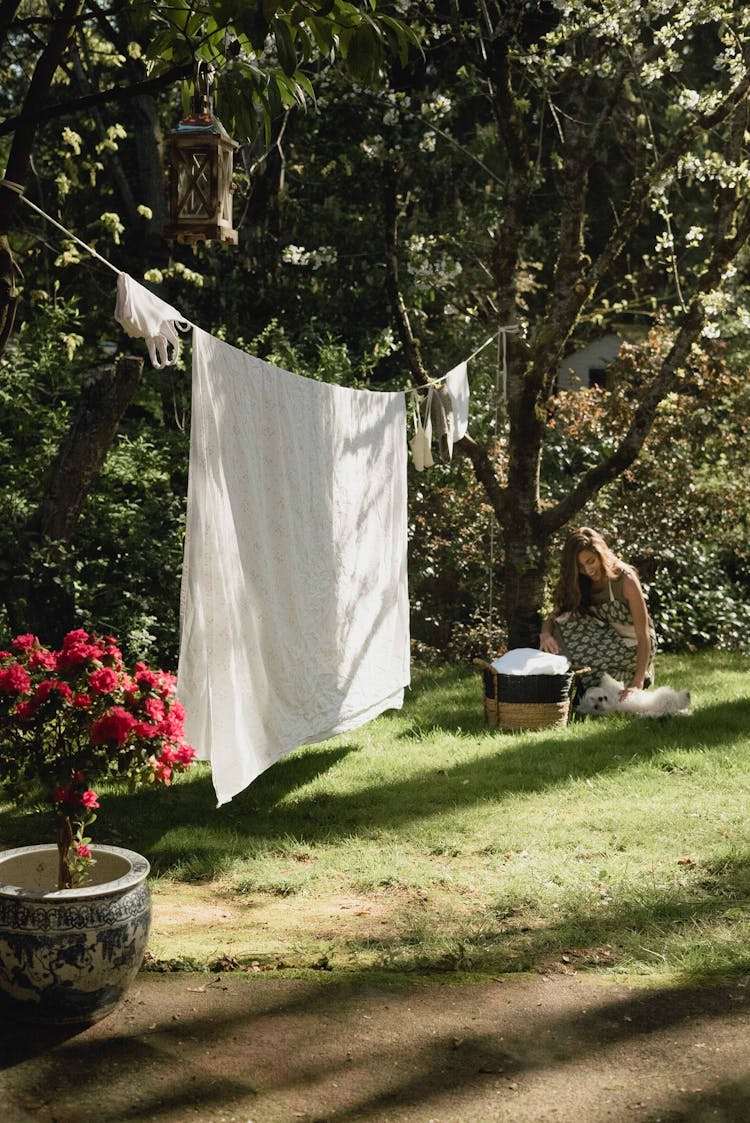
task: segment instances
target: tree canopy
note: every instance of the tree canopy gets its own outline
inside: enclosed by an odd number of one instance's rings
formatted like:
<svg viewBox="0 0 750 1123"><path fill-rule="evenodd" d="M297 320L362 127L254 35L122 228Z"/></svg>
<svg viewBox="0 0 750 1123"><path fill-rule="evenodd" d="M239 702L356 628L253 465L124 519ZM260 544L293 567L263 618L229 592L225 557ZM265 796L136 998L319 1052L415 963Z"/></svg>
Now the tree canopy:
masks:
<svg viewBox="0 0 750 1123"><path fill-rule="evenodd" d="M453 462L414 483L415 599L438 620L441 588L459 585L456 622L467 625L486 582L487 515L498 520L498 574L510 643L534 642L552 548L571 519L596 520L655 574L659 555L679 539L678 520L665 518L663 497L689 504L674 482L683 470L717 515L706 534L712 539L731 489L740 526L747 501L731 476L744 439L733 408L747 409L745 293L748 231L748 11L736 0L423 2L393 4L63 4L53 12L29 3L0 6L5 121L0 126L6 177L135 275L144 276L198 323L295 370L353 385L402 386L441 374L504 324L516 329L507 336L507 397L495 396L496 351L472 363L472 425ZM187 469L178 425L187 391L180 371L132 385L116 444L51 565L54 537L40 533L39 511L49 510L49 471L69 418L47 419L43 448L21 443L28 459L13 469L21 517L8 534L47 551L45 565L80 609L88 596L73 592L70 545L80 542L79 563L91 578L93 522L115 511L105 496L132 454L147 475L155 470L147 447L162 450L161 483L175 517L166 556L179 567L180 503ZM216 63L218 113L242 145L236 167L240 243L236 251L164 244L163 134L180 112L177 80L189 82L196 56ZM81 303L77 247L53 248L10 191L0 190L0 236L4 236L7 310L24 269L23 333L12 365L33 413L48 390L54 361L35 372L29 345L42 327L65 339L71 361L54 399L74 407L80 370L91 369L102 333L99 300L112 298L92 285ZM613 329L628 336L630 351L601 391L560 392L559 367L577 346ZM127 501L132 526L113 516L112 534L134 543L155 513L144 495ZM5 587L6 611L30 611L16 578ZM156 596L142 618L175 619ZM712 434L722 424L734 443L702 439L703 416ZM436 511L451 530L438 542L428 535ZM57 312L41 315L34 292L55 298ZM115 573L111 556L98 562L101 573ZM31 566L23 579L33 587L39 572ZM681 466L662 472L659 457Z"/></svg>

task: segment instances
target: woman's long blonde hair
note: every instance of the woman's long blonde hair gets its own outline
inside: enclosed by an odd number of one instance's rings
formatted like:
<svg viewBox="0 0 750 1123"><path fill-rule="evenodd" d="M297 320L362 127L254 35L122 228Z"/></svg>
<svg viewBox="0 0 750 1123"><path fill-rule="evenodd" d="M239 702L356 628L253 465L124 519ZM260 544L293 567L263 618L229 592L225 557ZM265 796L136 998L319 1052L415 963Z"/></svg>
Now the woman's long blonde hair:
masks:
<svg viewBox="0 0 750 1123"><path fill-rule="evenodd" d="M571 531L564 545L561 557L559 577L554 592L554 606L556 615L564 612L587 611L591 604L591 580L578 570L578 557L582 551L589 551L595 554L601 562L605 576L610 580L623 575L635 575L635 570L618 558L598 532L588 527L579 527Z"/></svg>

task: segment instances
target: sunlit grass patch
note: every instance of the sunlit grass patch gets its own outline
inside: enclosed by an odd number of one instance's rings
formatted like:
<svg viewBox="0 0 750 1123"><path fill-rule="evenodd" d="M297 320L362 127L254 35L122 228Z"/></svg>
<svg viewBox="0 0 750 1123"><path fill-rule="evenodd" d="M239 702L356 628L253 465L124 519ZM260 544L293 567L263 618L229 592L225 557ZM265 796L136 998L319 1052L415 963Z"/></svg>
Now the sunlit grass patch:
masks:
<svg viewBox="0 0 750 1123"><path fill-rule="evenodd" d="M152 943L158 957L209 961L223 953L254 969L448 971L591 970L696 978L750 970L750 825L750 680L748 659L711 653L687 657L661 657L659 680L693 692L693 715L665 720L611 718L572 723L565 729L503 735L483 724L481 677L470 668L442 667L418 673L402 711L387 713L361 729L320 745L304 747L278 763L229 803L217 809L208 765L199 765L168 792L106 793L97 827L97 839L134 847L147 855L154 870L155 910ZM40 840L32 818L6 808L0 831L5 844Z"/></svg>

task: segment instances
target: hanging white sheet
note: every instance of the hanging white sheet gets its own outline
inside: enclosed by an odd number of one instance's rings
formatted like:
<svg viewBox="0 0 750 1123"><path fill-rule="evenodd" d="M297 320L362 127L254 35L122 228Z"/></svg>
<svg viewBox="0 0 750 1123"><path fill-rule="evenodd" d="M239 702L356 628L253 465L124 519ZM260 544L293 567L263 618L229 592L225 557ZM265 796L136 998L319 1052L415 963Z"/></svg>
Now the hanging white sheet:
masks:
<svg viewBox="0 0 750 1123"><path fill-rule="evenodd" d="M230 800L270 765L295 748L359 726L389 708L401 706L410 675L407 573L406 427L404 394L351 390L291 374L240 351L196 328L193 345L193 389L187 521L183 575L178 694L186 709L186 732L201 758L210 760L219 805Z"/></svg>

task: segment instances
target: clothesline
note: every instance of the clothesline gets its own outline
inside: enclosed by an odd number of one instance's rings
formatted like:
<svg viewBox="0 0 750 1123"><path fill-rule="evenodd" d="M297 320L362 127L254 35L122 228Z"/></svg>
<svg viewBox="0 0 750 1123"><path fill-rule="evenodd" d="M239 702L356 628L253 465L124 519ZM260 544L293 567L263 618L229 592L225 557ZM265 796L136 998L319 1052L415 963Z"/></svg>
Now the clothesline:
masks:
<svg viewBox="0 0 750 1123"><path fill-rule="evenodd" d="M179 696L186 710L186 729L201 758L209 761L219 805L228 802L274 762L297 748L356 728L388 709L400 707L411 678L408 585L407 395L416 389L371 393L299 377L210 336L26 199L30 207L117 275L117 321L127 333L145 339L155 367L177 361L180 328L194 328L190 456L180 608ZM461 439L468 423L469 393L466 365L494 341L518 328L508 324L492 334L459 366L427 385L427 412L435 384L446 381L453 411L443 440ZM0 182L23 198L22 187Z"/></svg>
<svg viewBox="0 0 750 1123"><path fill-rule="evenodd" d="M505 333L514 333L519 330L517 325L504 325L499 328L478 347L465 359L459 365L467 364L477 357L484 349L501 336L503 339L503 354L506 355ZM426 382L417 387L413 387L406 390L405 393L415 395L422 391L443 383L449 377L450 371L444 375Z"/></svg>
<svg viewBox="0 0 750 1123"><path fill-rule="evenodd" d="M98 253L95 249L84 242L25 196L23 186L3 178L0 185L7 188L19 196L24 203L43 217L50 223L79 245L118 275L121 271Z"/></svg>
<svg viewBox="0 0 750 1123"><path fill-rule="evenodd" d="M105 258L94 248L79 238L75 234L49 215L40 207L25 196L23 186L7 179L1 179L0 184L15 193L28 206L112 271L120 278L124 273ZM467 364L477 357L483 350L496 340L502 339L503 362L502 366L504 391L507 377L507 334L519 331L518 325L504 325L499 328L472 352L460 365ZM443 383L450 376L451 371L416 387L410 387L402 392L407 395L417 395L423 391ZM157 367L167 365L176 360L179 350L178 346L170 361L164 352L164 362L155 361L155 354L153 348L149 346L149 353L153 364ZM199 327L179 313L176 322L181 330ZM150 294L159 300L154 294Z"/></svg>

